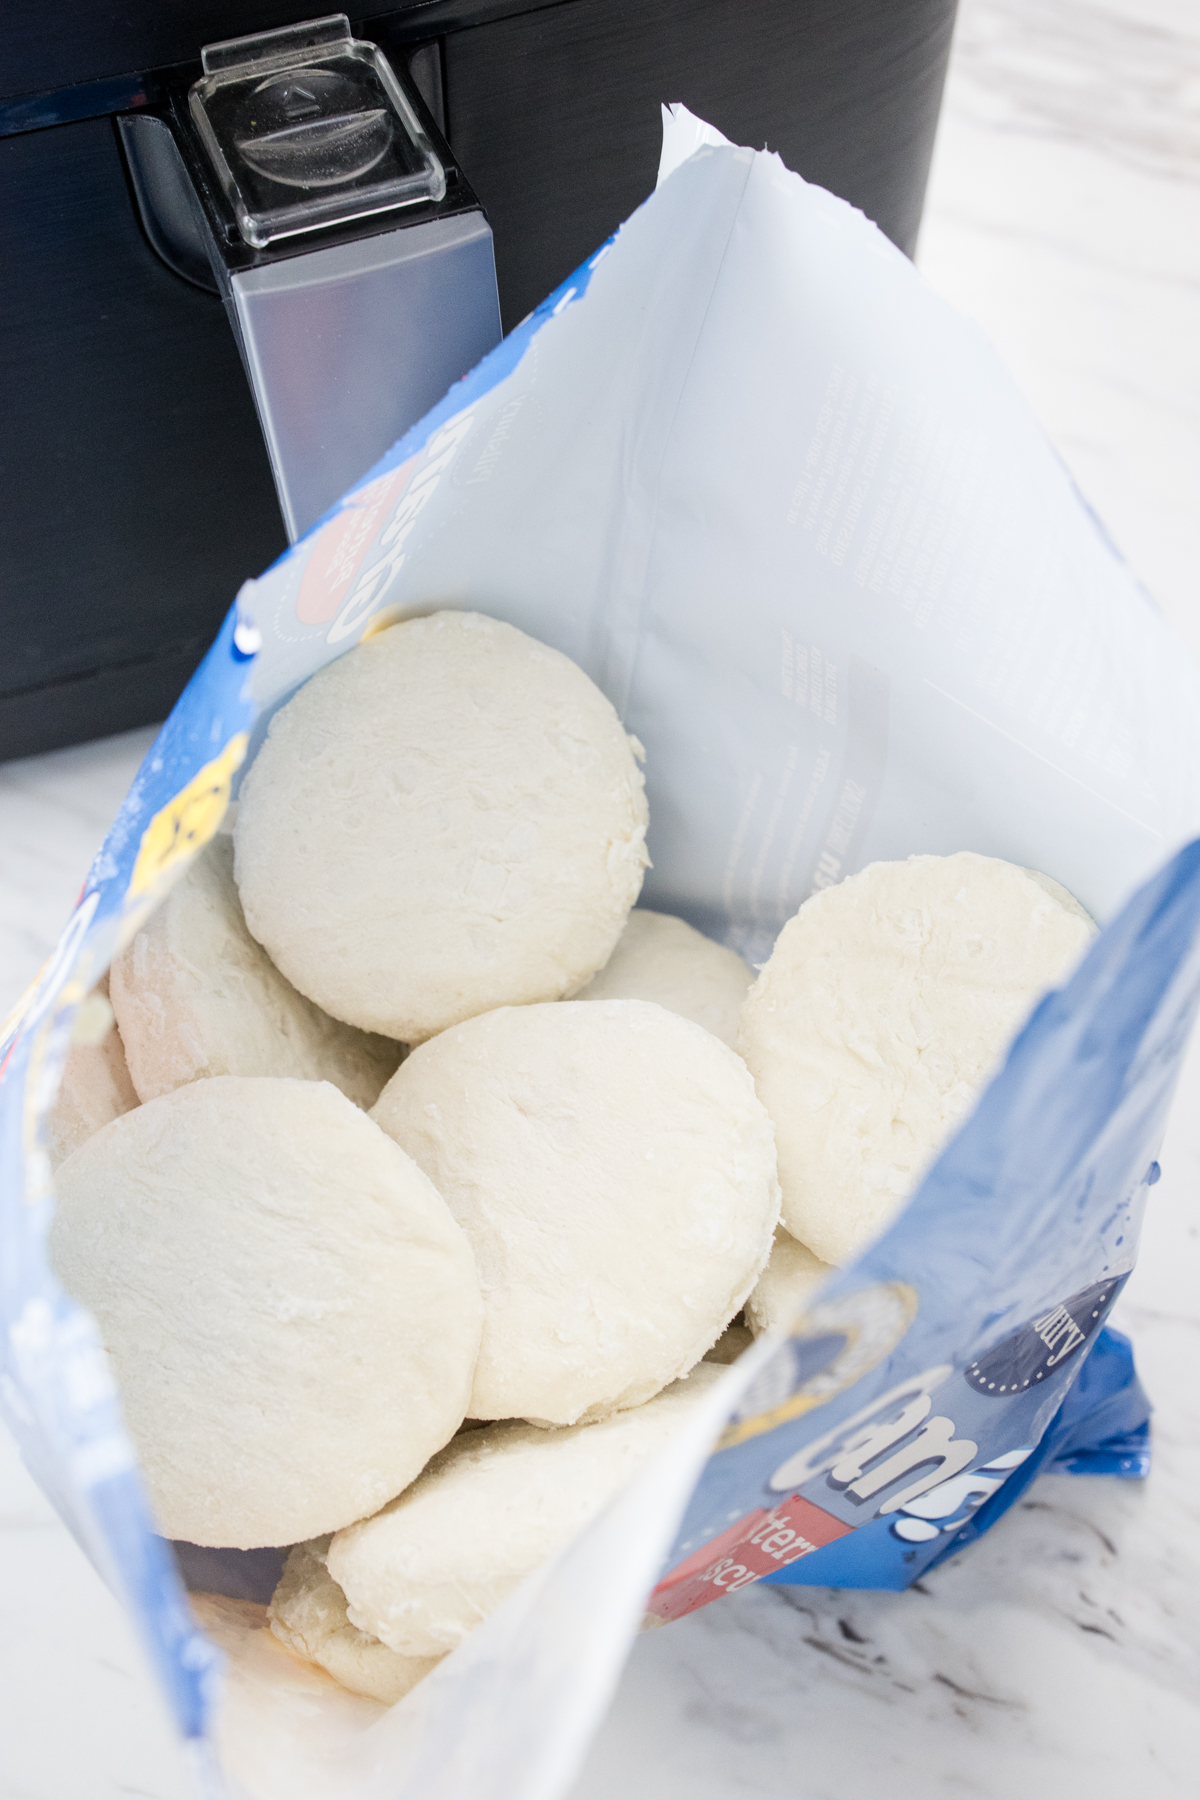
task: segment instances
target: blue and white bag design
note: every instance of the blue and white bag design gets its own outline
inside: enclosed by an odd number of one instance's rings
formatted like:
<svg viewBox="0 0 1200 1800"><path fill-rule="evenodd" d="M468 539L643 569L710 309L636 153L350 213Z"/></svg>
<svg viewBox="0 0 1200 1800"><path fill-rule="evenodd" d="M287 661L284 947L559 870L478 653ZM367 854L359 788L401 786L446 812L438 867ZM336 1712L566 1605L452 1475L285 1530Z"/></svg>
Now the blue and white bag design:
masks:
<svg viewBox="0 0 1200 1800"><path fill-rule="evenodd" d="M897 1588L987 1528L1042 1467L1144 1474L1148 1412L1125 1342L1104 1323L1128 1270L1200 984L1200 730L1200 681L1113 551L989 347L862 216L761 153L735 148L675 108L658 191L596 256L511 335L276 565L247 586L146 760L101 850L58 950L0 1039L0 1405L35 1475L140 1624L178 1724L212 1783L240 1793L551 1800L569 1783L643 1616L662 1622L756 1579ZM883 1238L827 1284L784 1340L761 1340L730 1370L670 1449L407 1698L364 1730L243 1705L222 1736L223 1779L211 1752L217 1658L191 1620L170 1548L157 1538L93 1322L59 1291L44 1256L54 1193L41 1138L80 1000L216 826L275 709L314 671L397 618L462 605L505 619L577 660L646 746L653 861L643 897L760 960L806 894L878 859L970 849L1050 873L1107 924L1071 981L1038 1005L976 1109ZM270 1740L270 1755L243 1756L248 1734Z"/></svg>

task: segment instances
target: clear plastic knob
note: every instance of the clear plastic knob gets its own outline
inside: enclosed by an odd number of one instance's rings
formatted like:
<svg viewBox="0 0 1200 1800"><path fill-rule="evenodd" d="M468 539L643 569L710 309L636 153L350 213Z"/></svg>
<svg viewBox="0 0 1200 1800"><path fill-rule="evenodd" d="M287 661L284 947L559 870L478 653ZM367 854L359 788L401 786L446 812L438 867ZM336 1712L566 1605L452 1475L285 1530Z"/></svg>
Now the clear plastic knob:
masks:
<svg viewBox="0 0 1200 1800"><path fill-rule="evenodd" d="M352 39L345 14L208 46L203 53L204 76L190 89L190 112L247 244L262 249L276 240L423 201L439 201L445 193L445 173L389 63L376 46Z"/></svg>

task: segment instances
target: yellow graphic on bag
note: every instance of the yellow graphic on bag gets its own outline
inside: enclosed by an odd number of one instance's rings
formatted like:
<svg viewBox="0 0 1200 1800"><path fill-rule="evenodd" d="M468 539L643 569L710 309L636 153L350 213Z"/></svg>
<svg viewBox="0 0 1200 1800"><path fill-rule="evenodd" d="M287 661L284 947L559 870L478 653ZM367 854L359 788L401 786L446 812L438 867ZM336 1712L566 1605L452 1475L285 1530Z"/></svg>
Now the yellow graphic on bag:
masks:
<svg viewBox="0 0 1200 1800"><path fill-rule="evenodd" d="M154 815L143 834L126 898L135 899L158 888L169 871L187 860L214 836L229 801L232 777L245 758L249 735L243 731L230 739L218 757L203 766L189 783Z"/></svg>

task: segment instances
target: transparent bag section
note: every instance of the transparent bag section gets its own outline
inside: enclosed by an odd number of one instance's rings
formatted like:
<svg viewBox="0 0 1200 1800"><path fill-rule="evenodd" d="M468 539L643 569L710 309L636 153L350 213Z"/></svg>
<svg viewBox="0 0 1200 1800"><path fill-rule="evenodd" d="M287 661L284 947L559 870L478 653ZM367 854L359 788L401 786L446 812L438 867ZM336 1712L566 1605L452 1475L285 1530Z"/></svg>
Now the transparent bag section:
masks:
<svg viewBox="0 0 1200 1800"><path fill-rule="evenodd" d="M441 200L447 189L444 168L386 58L375 45L352 38L346 15L336 15L307 23L209 45L202 51L204 74L189 91L190 112L245 242L256 250L301 233L326 229L404 206Z"/></svg>

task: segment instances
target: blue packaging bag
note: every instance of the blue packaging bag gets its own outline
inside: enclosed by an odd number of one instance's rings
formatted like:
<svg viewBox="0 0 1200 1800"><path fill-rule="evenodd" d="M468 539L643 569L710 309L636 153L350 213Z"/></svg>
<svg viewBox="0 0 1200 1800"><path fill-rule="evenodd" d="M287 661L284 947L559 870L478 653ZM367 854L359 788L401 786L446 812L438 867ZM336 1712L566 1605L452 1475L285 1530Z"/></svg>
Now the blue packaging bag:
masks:
<svg viewBox="0 0 1200 1800"><path fill-rule="evenodd" d="M639 1624L665 1622L755 1580L899 1588L988 1528L1042 1469L1144 1476L1150 1414L1125 1340L1104 1323L1129 1271L1200 983L1200 682L1161 620L1120 563L986 343L858 213L674 108L657 194L271 569L243 592L139 772L52 960L0 1036L0 1407L38 1481L139 1625L181 1734L212 1792L360 1797L554 1800L570 1782ZM646 746L653 866L642 897L760 960L806 895L880 858L971 849L1049 872L1107 923L1067 986L1041 1000L970 1117L885 1234L819 1292L784 1337L761 1339L730 1369L670 1448L396 1708L364 1724L327 1695L285 1714L261 1701L265 1630L252 1609L221 1637L223 1661L193 1622L171 1549L157 1536L94 1323L58 1289L44 1256L54 1188L41 1137L80 1002L217 825L276 708L314 671L391 621L442 606L469 606L508 620L580 662Z"/></svg>

